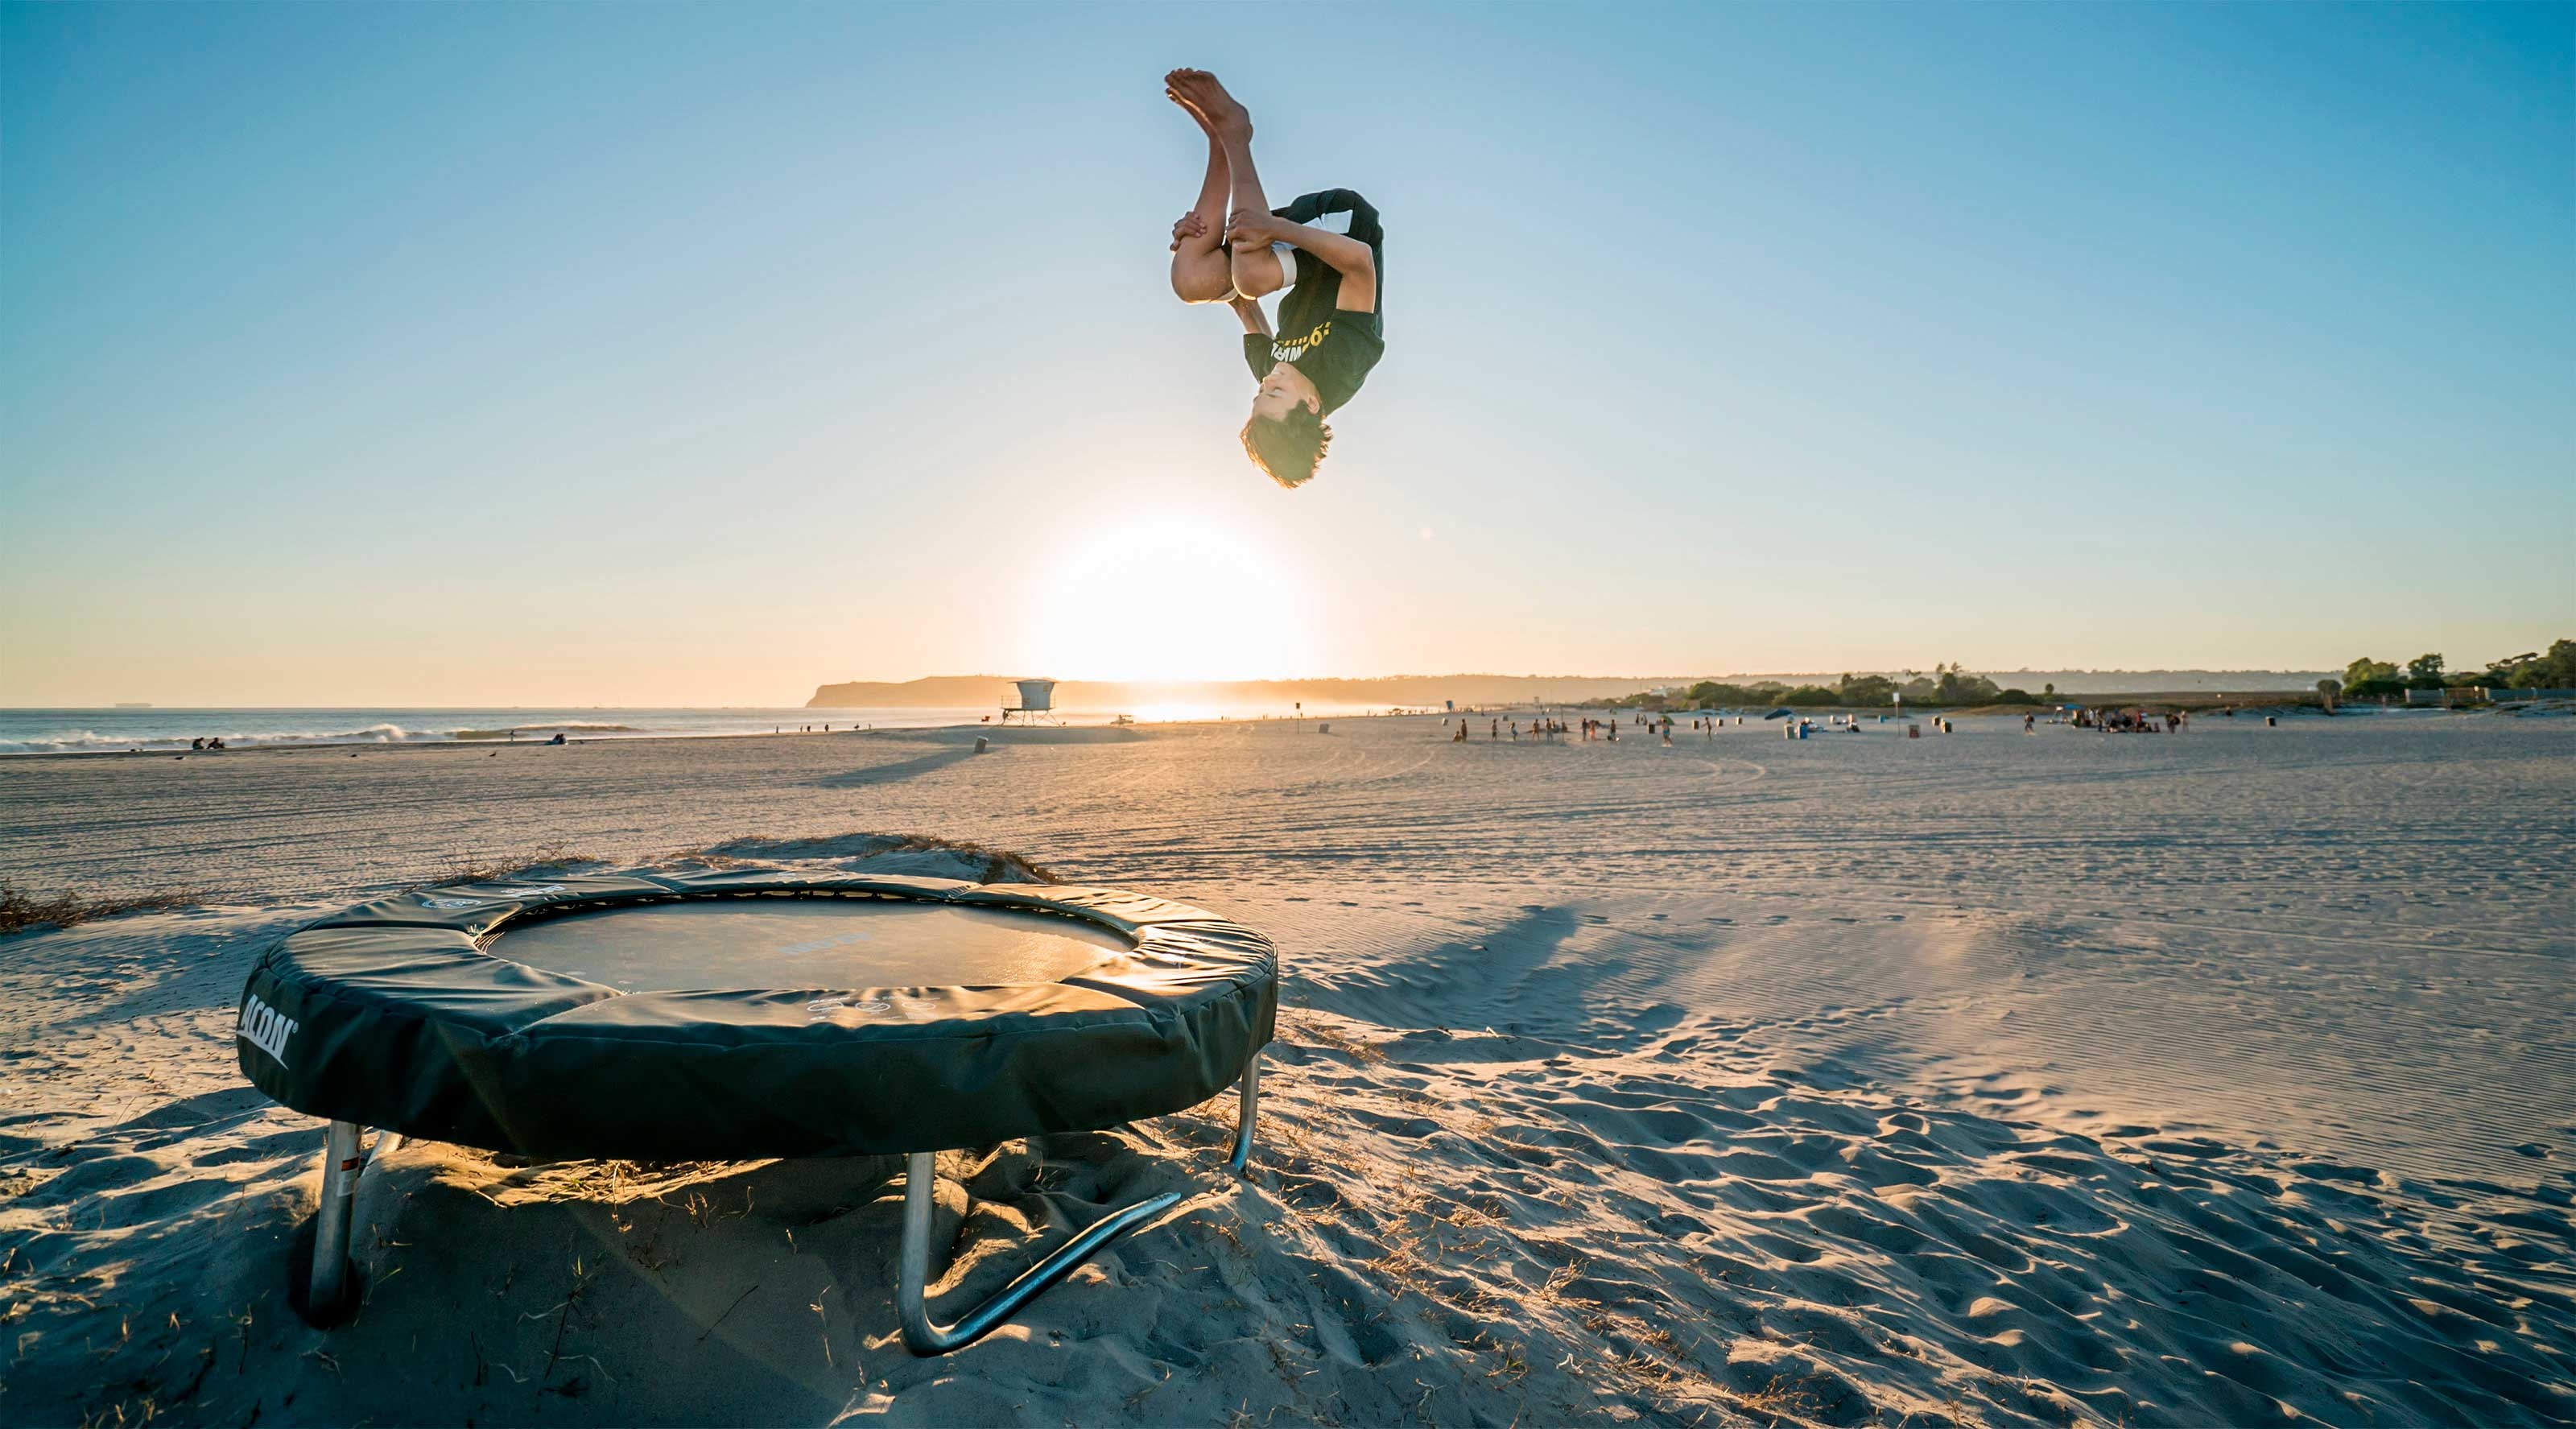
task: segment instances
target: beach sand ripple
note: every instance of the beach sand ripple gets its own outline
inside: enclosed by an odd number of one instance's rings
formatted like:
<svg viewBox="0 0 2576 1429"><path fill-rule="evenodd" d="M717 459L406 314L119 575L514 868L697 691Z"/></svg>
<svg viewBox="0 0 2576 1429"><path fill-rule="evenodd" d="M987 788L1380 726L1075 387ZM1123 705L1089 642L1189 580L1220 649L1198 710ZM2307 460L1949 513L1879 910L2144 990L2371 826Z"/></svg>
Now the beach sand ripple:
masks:
<svg viewBox="0 0 2576 1429"><path fill-rule="evenodd" d="M2552 726L2461 721L2218 729L2160 741L1973 731L1929 741L1713 741L1696 748L1440 745L1435 722L1169 731L944 759L941 740L757 740L572 748L505 781L448 753L271 754L195 771L67 760L0 770L12 881L130 891L172 867L238 901L106 920L0 942L0 1293L15 1346L0 1404L12 1422L484 1422L1365 1423L2234 1424L2576 1423L2576 1083L2568 1062L2571 746ZM1019 850L1071 881L1133 884L1206 904L1276 935L1288 974L1251 1175L1224 1177L1230 1101L1122 1130L941 1156L938 1303L958 1305L1007 1281L1043 1242L1141 1194L1189 1195L982 1344L938 1361L902 1353L891 1302L900 1200L893 1161L529 1165L433 1143L395 1149L363 1181L357 1242L366 1302L353 1326L317 1333L288 1312L283 1271L318 1189L316 1127L240 1084L230 1030L247 961L264 942L353 896L536 844L611 861L695 847L705 859L1025 877L1009 858L835 832L902 827Z"/></svg>

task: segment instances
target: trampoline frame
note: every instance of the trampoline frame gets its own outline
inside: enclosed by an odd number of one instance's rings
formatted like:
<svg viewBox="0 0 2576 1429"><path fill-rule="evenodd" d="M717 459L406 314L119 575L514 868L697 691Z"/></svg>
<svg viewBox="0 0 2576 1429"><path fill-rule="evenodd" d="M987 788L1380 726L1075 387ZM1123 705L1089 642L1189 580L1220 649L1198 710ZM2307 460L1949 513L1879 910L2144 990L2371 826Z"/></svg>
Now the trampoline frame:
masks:
<svg viewBox="0 0 2576 1429"><path fill-rule="evenodd" d="M483 937L504 922L683 899L755 899L770 896L854 896L1059 914L1124 932L1152 965L1189 976L1191 957L1222 968L1249 947L1270 967L1267 939L1197 909L1101 888L978 886L956 881L785 873L730 873L701 877L617 875L536 886L449 886L368 904L306 929L452 929L481 953ZM947 1140L929 1151L899 1151L904 1157L904 1234L896 1265L896 1315L911 1354L948 1354L988 1335L1115 1239L1185 1200L1187 1189L1150 1196L1102 1216L951 1323L936 1321L927 1304L936 1155L959 1144ZM301 1276L301 1314L318 1326L335 1323L355 1309L348 1248L355 1225L355 1195L368 1166L406 1139L446 1141L435 1129L387 1124L369 1144L365 1126L334 1105L313 1105L328 1123L322 1139L322 1199L312 1219L312 1258ZM1225 1174L1242 1178L1260 1116L1260 1063L1267 1038L1267 1002L1261 1002L1255 1042L1236 1078L1236 1126ZM241 1032L245 1072L254 1069L255 1034ZM554 1151L554 1156L599 1156L604 1151ZM277 1099L308 1099L265 1087ZM283 1067L274 1047L259 1050ZM834 1156L837 1151L804 1151L804 1156Z"/></svg>
<svg viewBox="0 0 2576 1429"><path fill-rule="evenodd" d="M894 1309L904 1322L904 1348L915 1354L944 1354L981 1340L1113 1241L1184 1201L1189 1192L1161 1192L1102 1216L981 1303L944 1326L930 1316L930 1210L938 1151L904 1152L904 1246L896 1254ZM348 1239L354 1224L359 1179L388 1145L385 1133L361 1154L364 1129L357 1123L332 1123L322 1135L322 1204L314 1213L314 1260L304 1299L310 1317L335 1318L348 1301ZM1226 1175L1240 1178L1252 1157L1252 1129L1260 1118L1263 1053L1253 1053L1236 1088L1235 1152L1226 1157Z"/></svg>
<svg viewBox="0 0 2576 1429"><path fill-rule="evenodd" d="M1113 1240L1185 1199L1186 1191L1167 1192L1132 1203L1101 1218L948 1326L934 1320L927 1304L936 1151L912 1151L905 1156L905 1203L898 1266L897 1305L905 1348L923 1358L955 1351L987 1335ZM354 1222L354 1199L363 1171L387 1145L384 1134L362 1154L363 1128L349 1121L329 1121L322 1156L323 1179L306 1300L306 1314L327 1323L348 1307L348 1250ZM1226 1173L1240 1177L1248 1164L1257 1122L1260 1051L1248 1060L1238 1086L1238 1126Z"/></svg>

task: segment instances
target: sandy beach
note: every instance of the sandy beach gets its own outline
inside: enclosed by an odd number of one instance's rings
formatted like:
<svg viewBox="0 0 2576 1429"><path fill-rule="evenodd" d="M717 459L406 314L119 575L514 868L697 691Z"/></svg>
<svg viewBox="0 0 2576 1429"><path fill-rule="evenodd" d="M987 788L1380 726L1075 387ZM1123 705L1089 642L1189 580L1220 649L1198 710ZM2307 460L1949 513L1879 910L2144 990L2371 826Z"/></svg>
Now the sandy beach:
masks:
<svg viewBox="0 0 2576 1429"><path fill-rule="evenodd" d="M1088 1423L2263 1424L2549 1424L2576 1419L2576 720L2434 715L2205 720L2161 738L1962 718L1956 734L1907 740L1891 725L1788 742L1769 724L1615 742L1448 741L1439 719L1031 730L25 758L0 763L0 883L98 897L184 892L181 906L0 939L0 1296L11 1336L0 1413L10 1423ZM317 1199L319 1122L270 1105L234 1067L234 1009L253 953L322 912L467 868L609 869L680 856L1120 886L1194 903L1267 932L1282 949L1282 1012L1250 1174L1223 1178L1229 1104L1110 1132L941 1157L940 1211L958 1239L943 1298L988 1291L1024 1265L1027 1244L1152 1190L1192 1193L983 1343L934 1361L903 1352L894 1311L895 1161L523 1165L441 1144L407 1143L364 1179L356 1251L369 1288L354 1325L314 1331L286 1306L288 1246ZM893 850L880 834L969 840L1026 862Z"/></svg>

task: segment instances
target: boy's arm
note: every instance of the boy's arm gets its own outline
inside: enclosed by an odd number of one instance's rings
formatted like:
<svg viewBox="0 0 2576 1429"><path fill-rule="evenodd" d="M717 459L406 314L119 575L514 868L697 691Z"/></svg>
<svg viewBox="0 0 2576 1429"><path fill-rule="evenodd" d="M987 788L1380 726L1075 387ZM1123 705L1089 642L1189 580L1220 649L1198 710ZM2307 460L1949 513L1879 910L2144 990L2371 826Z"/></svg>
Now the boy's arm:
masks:
<svg viewBox="0 0 2576 1429"><path fill-rule="evenodd" d="M1272 335L1272 327L1258 300L1245 299L1238 296L1228 301L1241 321L1247 334L1268 337Z"/></svg>
<svg viewBox="0 0 2576 1429"><path fill-rule="evenodd" d="M1231 217L1226 235L1228 242L1287 243L1318 258L1343 275L1336 306L1344 311L1373 312L1376 305L1376 274L1373 250L1363 241L1315 227L1286 221L1266 212L1241 211Z"/></svg>

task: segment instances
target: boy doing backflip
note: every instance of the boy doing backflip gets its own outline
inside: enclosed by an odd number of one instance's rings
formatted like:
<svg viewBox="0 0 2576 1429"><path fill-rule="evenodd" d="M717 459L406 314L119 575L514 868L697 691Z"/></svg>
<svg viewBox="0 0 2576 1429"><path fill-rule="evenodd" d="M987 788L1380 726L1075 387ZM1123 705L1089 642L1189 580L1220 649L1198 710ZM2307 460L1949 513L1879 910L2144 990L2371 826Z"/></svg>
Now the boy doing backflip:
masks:
<svg viewBox="0 0 2576 1429"><path fill-rule="evenodd" d="M1173 225L1171 279L1174 292L1187 303L1228 303L1243 322L1245 357L1259 385L1241 439L1253 463L1286 488L1311 479L1332 438L1325 418L1353 397L1384 352L1379 282L1383 235L1378 213L1362 196L1343 188L1308 194L1277 210L1270 209L1251 157L1252 124L1245 109L1207 72L1179 68L1166 75L1167 95L1195 119L1207 136L1210 154L1197 203ZM1282 290L1276 336L1259 299Z"/></svg>

